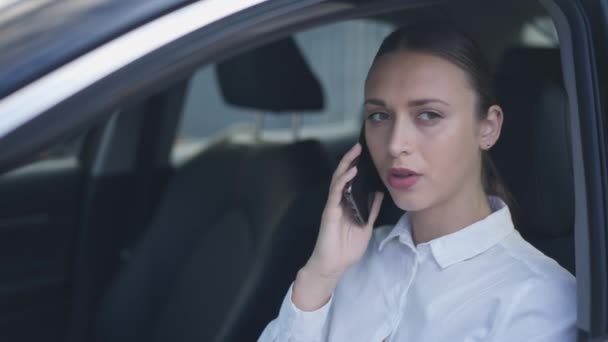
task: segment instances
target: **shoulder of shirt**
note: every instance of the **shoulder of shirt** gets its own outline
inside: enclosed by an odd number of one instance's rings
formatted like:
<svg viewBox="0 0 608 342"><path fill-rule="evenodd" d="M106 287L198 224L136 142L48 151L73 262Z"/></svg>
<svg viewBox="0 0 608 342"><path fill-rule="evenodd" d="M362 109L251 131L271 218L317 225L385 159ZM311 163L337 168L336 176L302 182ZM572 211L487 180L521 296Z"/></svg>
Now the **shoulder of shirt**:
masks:
<svg viewBox="0 0 608 342"><path fill-rule="evenodd" d="M555 322L567 322L572 325L576 322L576 303L577 299L576 280L574 276L552 259L544 254L522 238L516 230L499 244L504 250L507 257L514 261L513 266L515 266L522 277L513 276L512 283L514 292L510 296L517 301L520 313L528 310L541 311L545 314L555 318Z"/></svg>
<svg viewBox="0 0 608 342"><path fill-rule="evenodd" d="M526 273L530 280L543 281L558 282L570 287L574 287L576 282L574 276L568 271L560 265L553 259L544 254L528 242L516 231L514 232L501 241L498 245L505 252L506 256L514 261L514 266L516 266Z"/></svg>

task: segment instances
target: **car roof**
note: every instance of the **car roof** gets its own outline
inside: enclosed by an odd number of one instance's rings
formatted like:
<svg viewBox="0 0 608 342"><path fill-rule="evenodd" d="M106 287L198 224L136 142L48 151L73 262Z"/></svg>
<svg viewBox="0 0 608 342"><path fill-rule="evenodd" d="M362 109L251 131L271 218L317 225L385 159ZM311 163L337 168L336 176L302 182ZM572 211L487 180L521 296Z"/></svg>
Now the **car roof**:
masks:
<svg viewBox="0 0 608 342"><path fill-rule="evenodd" d="M43 0L36 1L0 1L0 52L0 99L32 80L127 31L193 1L179 0L128 1L118 0L64 1Z"/></svg>

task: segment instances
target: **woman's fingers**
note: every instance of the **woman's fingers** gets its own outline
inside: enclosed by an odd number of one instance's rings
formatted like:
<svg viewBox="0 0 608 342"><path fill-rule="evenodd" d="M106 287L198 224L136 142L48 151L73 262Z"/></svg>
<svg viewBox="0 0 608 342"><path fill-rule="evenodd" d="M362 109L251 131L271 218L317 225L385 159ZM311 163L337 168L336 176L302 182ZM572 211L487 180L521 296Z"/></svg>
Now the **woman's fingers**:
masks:
<svg viewBox="0 0 608 342"><path fill-rule="evenodd" d="M373 227L379 213L384 196L384 193L380 192L376 192L374 198L370 212L370 213L367 224L369 227Z"/></svg>
<svg viewBox="0 0 608 342"><path fill-rule="evenodd" d="M356 166L349 169L344 173L337 177L331 186L328 198L328 206L336 206L340 205L342 198L344 189L346 184L356 176L357 172L357 168Z"/></svg>
<svg viewBox="0 0 608 342"><path fill-rule="evenodd" d="M361 150L361 144L357 143L343 156L334 173L332 177L332 185L343 173L347 172L353 161L360 154Z"/></svg>
<svg viewBox="0 0 608 342"><path fill-rule="evenodd" d="M351 167L353 161L361 153L361 146L358 142L343 156L332 177L328 200L328 205L333 206L338 206L342 199L344 188L347 182L353 179L357 172L356 167Z"/></svg>

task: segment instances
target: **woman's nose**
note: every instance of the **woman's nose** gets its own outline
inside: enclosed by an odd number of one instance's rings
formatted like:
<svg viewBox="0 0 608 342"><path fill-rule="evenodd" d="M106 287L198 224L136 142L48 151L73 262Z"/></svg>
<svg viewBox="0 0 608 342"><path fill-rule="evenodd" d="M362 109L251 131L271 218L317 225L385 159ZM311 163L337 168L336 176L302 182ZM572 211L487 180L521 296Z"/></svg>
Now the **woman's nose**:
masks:
<svg viewBox="0 0 608 342"><path fill-rule="evenodd" d="M390 135L389 148L389 152L392 157L396 158L402 154L412 154L413 144L412 144L415 134L413 125L407 120L397 120L392 128Z"/></svg>

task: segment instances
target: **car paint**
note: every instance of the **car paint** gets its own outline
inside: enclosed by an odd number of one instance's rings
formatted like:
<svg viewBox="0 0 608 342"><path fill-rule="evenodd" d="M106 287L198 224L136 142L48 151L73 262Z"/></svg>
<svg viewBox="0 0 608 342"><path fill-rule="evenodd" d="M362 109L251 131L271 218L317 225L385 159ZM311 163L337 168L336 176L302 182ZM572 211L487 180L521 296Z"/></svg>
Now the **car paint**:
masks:
<svg viewBox="0 0 608 342"><path fill-rule="evenodd" d="M257 4L261 3L267 0L235 0L228 3L221 0L208 0L186 6L158 19L144 25L84 55L31 83L0 101L0 138L63 100L139 58L171 42L213 22Z"/></svg>

